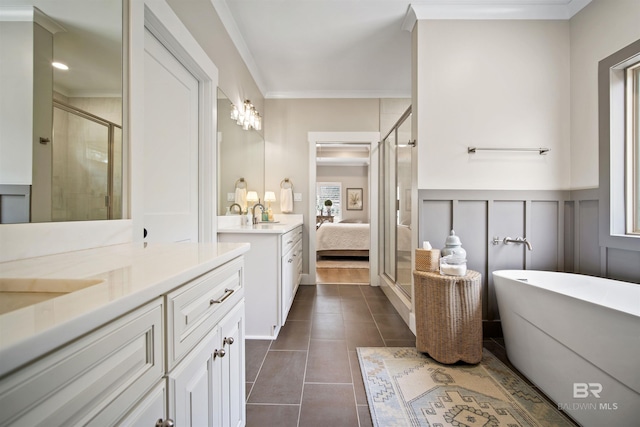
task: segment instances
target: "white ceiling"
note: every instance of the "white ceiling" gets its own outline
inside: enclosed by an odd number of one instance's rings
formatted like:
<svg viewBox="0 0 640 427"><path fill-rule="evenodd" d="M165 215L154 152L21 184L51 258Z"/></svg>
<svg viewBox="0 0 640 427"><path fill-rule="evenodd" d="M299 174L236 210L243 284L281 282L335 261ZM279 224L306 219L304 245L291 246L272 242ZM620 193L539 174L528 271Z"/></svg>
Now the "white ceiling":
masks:
<svg viewBox="0 0 640 427"><path fill-rule="evenodd" d="M411 35L409 31L416 19L568 19L592 0L427 0L420 1L398 0L211 0L265 98L286 98L411 97Z"/></svg>
<svg viewBox="0 0 640 427"><path fill-rule="evenodd" d="M54 70L54 89L66 96L122 96L122 9L120 1L112 0L0 0L0 15L8 13L13 14L28 7L35 6L61 27L63 31L55 33L53 53L55 61L66 63L69 67L68 71Z"/></svg>

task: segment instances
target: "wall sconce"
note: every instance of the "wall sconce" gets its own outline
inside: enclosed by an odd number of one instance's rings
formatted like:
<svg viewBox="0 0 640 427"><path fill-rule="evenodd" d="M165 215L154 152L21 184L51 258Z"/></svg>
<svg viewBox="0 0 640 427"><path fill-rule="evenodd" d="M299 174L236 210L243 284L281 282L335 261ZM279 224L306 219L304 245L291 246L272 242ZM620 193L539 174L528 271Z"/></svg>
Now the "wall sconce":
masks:
<svg viewBox="0 0 640 427"><path fill-rule="evenodd" d="M244 130L248 130L252 128L256 130L261 130L261 126L262 118L253 105L249 100L245 100L243 105L238 109L233 103L231 106L230 118L236 121L236 124L240 125Z"/></svg>

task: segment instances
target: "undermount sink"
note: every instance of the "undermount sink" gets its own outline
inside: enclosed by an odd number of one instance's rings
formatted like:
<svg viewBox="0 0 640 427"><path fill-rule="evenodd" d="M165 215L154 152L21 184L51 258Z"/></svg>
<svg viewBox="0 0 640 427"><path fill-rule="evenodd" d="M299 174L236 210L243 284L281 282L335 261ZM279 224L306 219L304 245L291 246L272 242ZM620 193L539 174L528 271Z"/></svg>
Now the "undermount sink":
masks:
<svg viewBox="0 0 640 427"><path fill-rule="evenodd" d="M95 279L56 279L34 278L0 278L0 314L2 314L73 292L82 289L101 283L103 280Z"/></svg>

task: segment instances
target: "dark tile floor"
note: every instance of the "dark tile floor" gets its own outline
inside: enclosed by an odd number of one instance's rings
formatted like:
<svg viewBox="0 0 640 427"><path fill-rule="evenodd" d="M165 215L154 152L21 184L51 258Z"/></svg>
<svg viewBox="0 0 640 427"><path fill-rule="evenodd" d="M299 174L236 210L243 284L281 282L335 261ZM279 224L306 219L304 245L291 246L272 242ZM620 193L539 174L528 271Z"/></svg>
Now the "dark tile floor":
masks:
<svg viewBox="0 0 640 427"><path fill-rule="evenodd" d="M300 285L285 325L276 340L247 340L246 355L247 427L269 426L290 427L339 426L352 427L372 425L356 352L356 347L389 346L415 346L415 337L380 288L367 285L346 285L321 284L314 286ZM501 360L509 365L501 339L484 340L484 346Z"/></svg>

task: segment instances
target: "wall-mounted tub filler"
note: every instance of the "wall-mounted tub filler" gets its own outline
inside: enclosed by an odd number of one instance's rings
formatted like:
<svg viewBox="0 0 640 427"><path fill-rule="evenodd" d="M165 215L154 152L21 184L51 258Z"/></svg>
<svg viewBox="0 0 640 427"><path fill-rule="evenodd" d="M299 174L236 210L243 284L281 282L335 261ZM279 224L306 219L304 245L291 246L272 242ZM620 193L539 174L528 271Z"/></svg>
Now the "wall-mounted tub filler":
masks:
<svg viewBox="0 0 640 427"><path fill-rule="evenodd" d="M507 245L513 243L526 245L526 246L528 250L532 251L532 247L531 243L526 239L528 238L518 237L514 239L510 237L505 237L504 239L500 239L499 237L494 236L492 242L493 245L498 245L502 242L502 243Z"/></svg>

